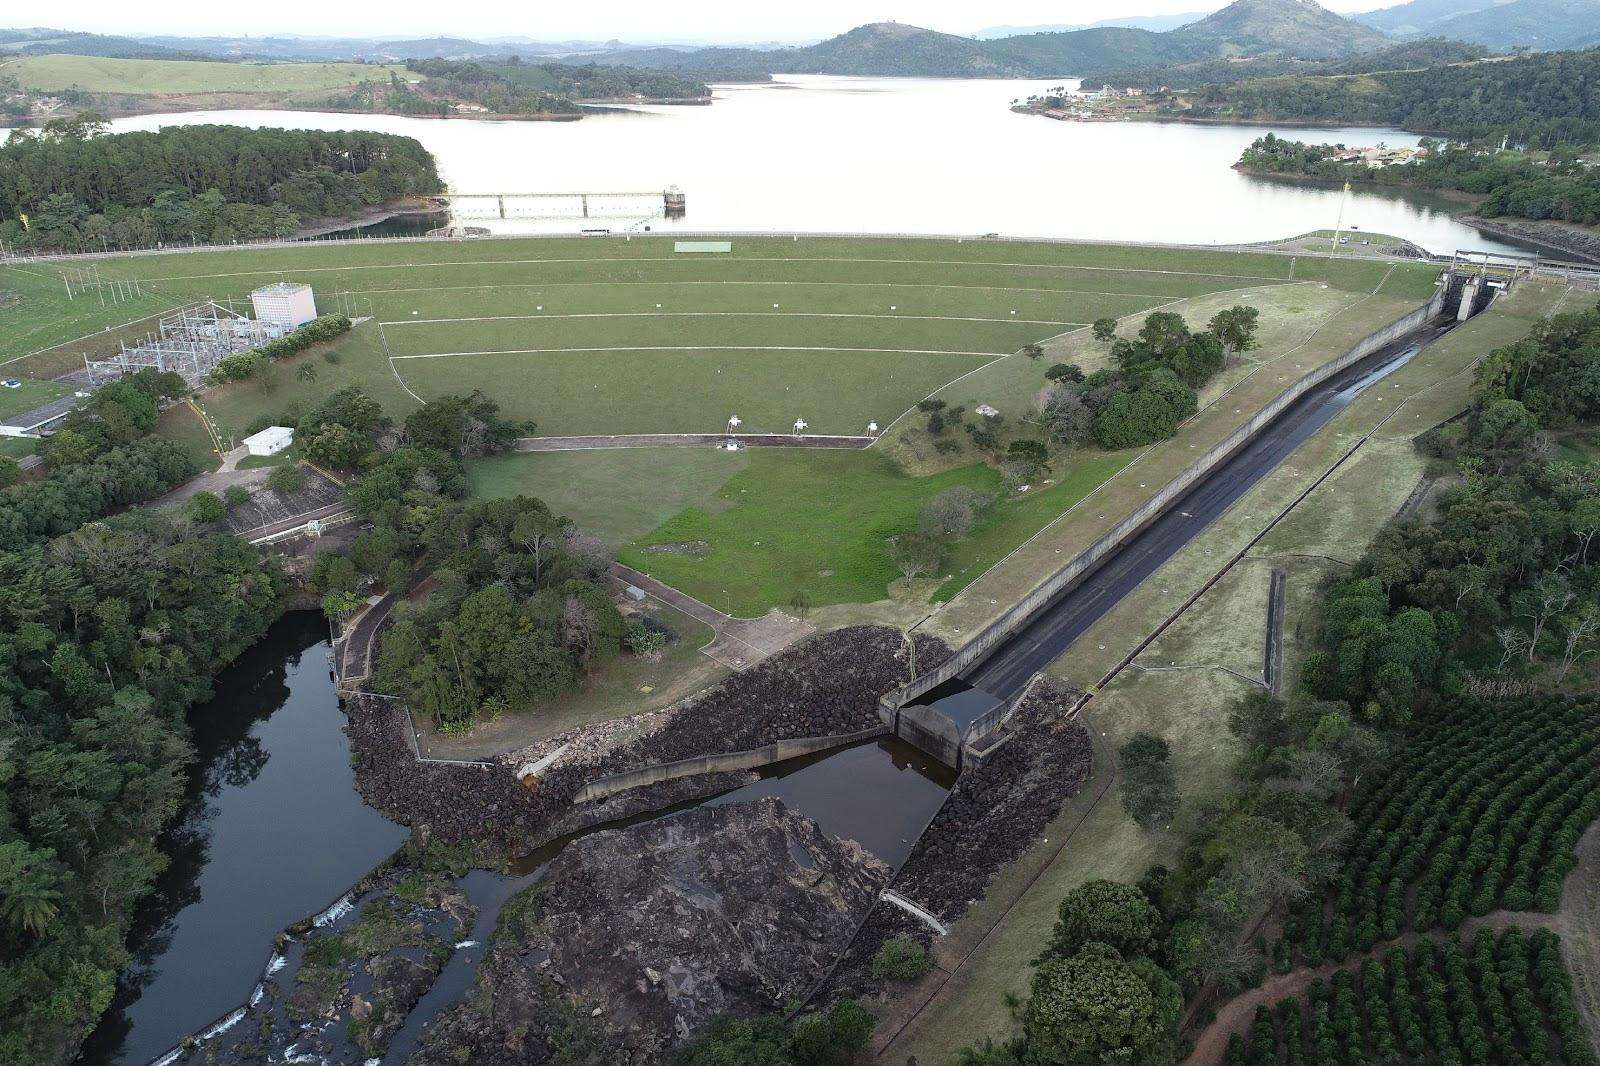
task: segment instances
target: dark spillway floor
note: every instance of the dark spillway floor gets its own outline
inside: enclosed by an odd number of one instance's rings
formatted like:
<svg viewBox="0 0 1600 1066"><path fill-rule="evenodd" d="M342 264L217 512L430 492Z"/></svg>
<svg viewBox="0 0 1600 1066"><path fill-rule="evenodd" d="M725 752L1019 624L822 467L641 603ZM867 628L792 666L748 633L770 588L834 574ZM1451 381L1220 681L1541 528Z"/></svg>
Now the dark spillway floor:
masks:
<svg viewBox="0 0 1600 1066"><path fill-rule="evenodd" d="M1330 421L1367 388L1401 366L1454 325L1438 321L1382 349L1314 389L1267 427L1260 435L1169 508L1082 581L1063 592L1022 629L962 675L965 681L1006 701L1018 697L1031 677L1060 655L1094 623L1302 444Z"/></svg>

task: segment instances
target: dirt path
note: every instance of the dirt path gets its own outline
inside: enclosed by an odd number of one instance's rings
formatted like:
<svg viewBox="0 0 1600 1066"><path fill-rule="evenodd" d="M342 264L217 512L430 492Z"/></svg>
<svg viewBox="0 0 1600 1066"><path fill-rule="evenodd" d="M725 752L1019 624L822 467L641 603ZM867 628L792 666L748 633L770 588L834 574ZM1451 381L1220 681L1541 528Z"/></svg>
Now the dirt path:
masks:
<svg viewBox="0 0 1600 1066"><path fill-rule="evenodd" d="M1593 1040L1600 1048L1600 822L1595 822L1582 837L1577 848L1578 865L1567 877L1557 913L1498 911L1465 920L1454 935L1463 939L1486 927L1497 934L1511 927L1529 930L1545 927L1559 934L1563 959L1572 975L1575 999ZM1190 1066L1212 1066L1224 1060L1230 1036L1250 1030L1258 1006L1270 1007L1283 998L1302 996L1315 979L1326 980L1341 970L1355 969L1366 959L1379 957L1395 946L1411 947L1423 939L1444 940L1452 934L1408 932L1340 963L1301 969L1270 977L1265 983L1232 999L1218 1010L1215 1020L1195 1038L1194 1050L1185 1062Z"/></svg>
<svg viewBox="0 0 1600 1066"><path fill-rule="evenodd" d="M759 618L739 618L728 615L652 577L620 563L612 563L611 572L618 580L642 590L650 596L712 628L716 638L702 650L703 654L724 666L734 670L745 670L786 647L815 628L775 608Z"/></svg>
<svg viewBox="0 0 1600 1066"><path fill-rule="evenodd" d="M688 433L684 434L635 434L531 437L517 439L514 449L520 452L546 452L668 447L703 447L722 446L732 439L742 447L771 447L861 450L867 448L877 440L876 436L769 434Z"/></svg>
<svg viewBox="0 0 1600 1066"><path fill-rule="evenodd" d="M1591 1042L1600 1050L1600 822L1595 822L1581 837L1576 849L1578 864L1565 881L1555 927L1561 939L1561 954L1572 977L1575 1002L1590 1034Z"/></svg>

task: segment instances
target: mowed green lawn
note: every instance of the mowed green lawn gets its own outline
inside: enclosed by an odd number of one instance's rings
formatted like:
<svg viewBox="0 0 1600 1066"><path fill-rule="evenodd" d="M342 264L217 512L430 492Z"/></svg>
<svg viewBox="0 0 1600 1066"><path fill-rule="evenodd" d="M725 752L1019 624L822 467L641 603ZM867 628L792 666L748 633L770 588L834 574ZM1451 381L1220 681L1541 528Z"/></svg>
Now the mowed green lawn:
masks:
<svg viewBox="0 0 1600 1066"><path fill-rule="evenodd" d="M71 387L54 381L41 381L19 378L17 387L0 387L0 418L6 418L26 412L67 395L72 391ZM10 376L0 367L0 380L9 380Z"/></svg>
<svg viewBox="0 0 1600 1066"><path fill-rule="evenodd" d="M205 401L226 432L237 437L262 413L277 414L348 383L366 388L398 418L429 397L481 388L510 414L536 420L543 434L709 431L737 413L751 430L785 430L801 417L817 432L861 433L870 420L885 426L938 387L1010 353L1101 317L1134 315L1179 298L1321 278L1342 291L1411 288L1425 296L1433 267L1223 251L992 241L734 237L732 255L676 254L671 238L541 239L293 245L97 260L103 276L140 279L146 294L138 303L100 307L96 299L65 300L59 263L0 269L0 286L27 285L22 304L1 312L17 329L0 331L0 360L77 338L92 348L95 334L161 307L204 299L240 299L266 281L303 280L314 285L321 310L375 318L339 346L339 365L319 363L316 382L299 382L290 366L263 387L253 383L212 390ZM52 376L59 361L43 357L14 364L16 376Z"/></svg>
<svg viewBox="0 0 1600 1066"><path fill-rule="evenodd" d="M618 547L621 560L734 615L754 616L789 603L799 590L815 605L880 601L899 575L890 561L887 539L915 528L922 506L937 493L958 484L1005 497L995 470L979 463L927 477L911 477L879 450L752 449L732 455L708 449L628 449L612 451L502 456L473 465L474 490L488 496L533 495ZM1094 489L1126 462L1128 455L1087 453L1058 461L1053 484L1037 486L1026 495L999 499L971 534L951 547L936 599L947 598Z"/></svg>

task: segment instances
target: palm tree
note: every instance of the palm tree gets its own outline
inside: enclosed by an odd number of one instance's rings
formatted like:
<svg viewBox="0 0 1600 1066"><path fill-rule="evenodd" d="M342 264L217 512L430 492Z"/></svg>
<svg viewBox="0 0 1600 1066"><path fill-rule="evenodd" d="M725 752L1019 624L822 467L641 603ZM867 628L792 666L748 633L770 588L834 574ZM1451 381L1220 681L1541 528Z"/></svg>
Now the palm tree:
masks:
<svg viewBox="0 0 1600 1066"><path fill-rule="evenodd" d="M48 865L52 857L49 852L33 852L24 841L15 841L0 848L0 914L14 929L38 935L49 925L59 911L55 902L61 898L56 879Z"/></svg>
<svg viewBox="0 0 1600 1066"><path fill-rule="evenodd" d="M296 377L298 381L309 384L315 382L317 375L316 367L310 363L304 363L296 370Z"/></svg>

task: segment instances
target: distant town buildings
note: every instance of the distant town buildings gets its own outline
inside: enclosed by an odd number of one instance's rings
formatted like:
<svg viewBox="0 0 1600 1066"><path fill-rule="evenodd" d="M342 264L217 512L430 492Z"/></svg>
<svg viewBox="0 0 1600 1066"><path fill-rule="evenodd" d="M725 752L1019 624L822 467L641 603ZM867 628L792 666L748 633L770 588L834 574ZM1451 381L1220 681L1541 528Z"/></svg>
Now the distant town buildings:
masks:
<svg viewBox="0 0 1600 1066"><path fill-rule="evenodd" d="M1362 164L1371 169L1408 164L1428 157L1430 153L1427 148L1400 148L1394 149L1381 146L1345 148L1330 157L1337 162L1353 164Z"/></svg>

